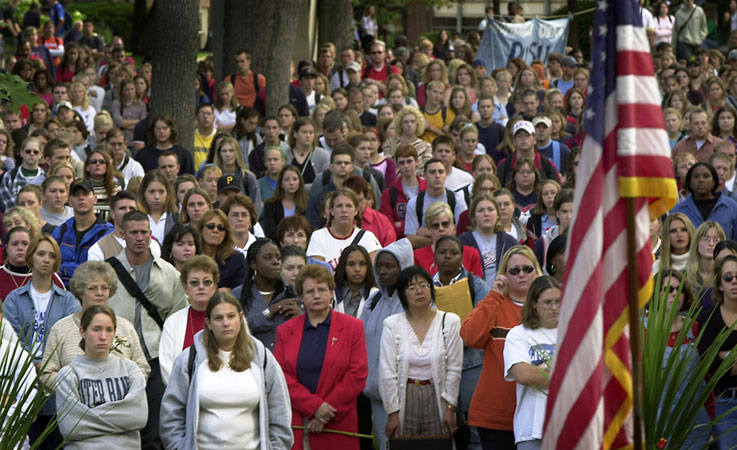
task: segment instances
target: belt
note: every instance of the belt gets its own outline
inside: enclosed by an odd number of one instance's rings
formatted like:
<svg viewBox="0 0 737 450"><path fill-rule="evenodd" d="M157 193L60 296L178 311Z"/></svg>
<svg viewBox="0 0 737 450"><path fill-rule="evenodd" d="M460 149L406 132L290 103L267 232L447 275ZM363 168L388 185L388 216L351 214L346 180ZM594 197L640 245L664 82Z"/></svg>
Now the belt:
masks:
<svg viewBox="0 0 737 450"><path fill-rule="evenodd" d="M432 380L421 380L409 379L408 377L407 383L413 385L417 386L426 385L430 385L432 382Z"/></svg>

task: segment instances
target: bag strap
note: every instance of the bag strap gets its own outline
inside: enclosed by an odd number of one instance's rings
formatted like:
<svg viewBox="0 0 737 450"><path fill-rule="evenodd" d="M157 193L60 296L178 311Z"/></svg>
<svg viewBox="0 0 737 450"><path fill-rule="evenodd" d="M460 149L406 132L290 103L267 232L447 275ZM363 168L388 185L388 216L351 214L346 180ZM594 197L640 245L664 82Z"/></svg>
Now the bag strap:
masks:
<svg viewBox="0 0 737 450"><path fill-rule="evenodd" d="M686 26L690 21L694 14L697 7L698 6L694 5L687 19L678 29L676 34L677 38L680 37L681 32L685 29Z"/></svg>
<svg viewBox="0 0 737 450"><path fill-rule="evenodd" d="M554 140L552 142L553 157L553 161L559 171L563 171L565 169L561 167L561 162L560 158L561 154L560 148L560 144L558 141Z"/></svg>
<svg viewBox="0 0 737 450"><path fill-rule="evenodd" d="M119 279L130 295L134 296L139 303L144 307L149 315L163 331L164 322L155 307L145 295L137 284L133 279L119 260L115 257L112 257L106 260L114 269Z"/></svg>
<svg viewBox="0 0 737 450"><path fill-rule="evenodd" d="M366 230L361 229L356 236L352 241L350 245L358 245L364 235L365 235L366 231Z"/></svg>
<svg viewBox="0 0 737 450"><path fill-rule="evenodd" d="M370 310L373 311L378 303L378 302L382 296L382 293L379 289L371 302L370 306Z"/></svg>
<svg viewBox="0 0 737 450"><path fill-rule="evenodd" d="M196 359L197 352L195 344L194 343L188 348L190 349L189 354L187 370L187 374L188 374L190 378L190 383L191 381L191 377L194 371L194 370Z"/></svg>
<svg viewBox="0 0 737 450"><path fill-rule="evenodd" d="M475 303L475 296L474 279L474 275L471 271L467 271L467 280L469 292L471 300L472 306L473 307Z"/></svg>
<svg viewBox="0 0 737 450"><path fill-rule="evenodd" d="M396 206L398 197L398 190L393 186L389 187L390 197L391 209L394 210Z"/></svg>
<svg viewBox="0 0 737 450"><path fill-rule="evenodd" d="M418 194L416 202L416 213L418 225L418 228L420 228L422 224L423 212L424 201L425 193L427 191L422 191Z"/></svg>

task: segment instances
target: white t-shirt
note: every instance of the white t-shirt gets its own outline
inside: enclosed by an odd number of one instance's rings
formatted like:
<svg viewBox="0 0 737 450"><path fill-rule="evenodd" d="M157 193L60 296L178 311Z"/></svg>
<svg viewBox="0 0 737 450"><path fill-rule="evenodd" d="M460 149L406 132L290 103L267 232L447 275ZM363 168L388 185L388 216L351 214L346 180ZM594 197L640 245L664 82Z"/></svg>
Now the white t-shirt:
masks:
<svg viewBox="0 0 737 450"><path fill-rule="evenodd" d="M422 215L422 219L421 223L418 223L416 211L416 205L418 196L413 197L408 201L405 219L405 235L415 235L420 227L426 226L425 223L424 213L429 205L436 202L447 202L448 198L445 192L439 197L432 197L426 192L423 203ZM459 221L460 216L467 208L467 206L462 192L454 192L456 200L454 211L454 217L456 225Z"/></svg>
<svg viewBox="0 0 737 450"><path fill-rule="evenodd" d="M88 251L88 261L105 261L104 255L101 248L100 249L99 243L95 243ZM161 256L161 250L160 246L158 242L152 239L149 247L153 256L157 258ZM125 250L126 244L125 240L114 235L113 236L115 239Z"/></svg>
<svg viewBox="0 0 737 450"><path fill-rule="evenodd" d="M218 448L259 449L259 405L260 399L259 388L251 370L240 372L233 371L227 364L230 359L230 353L220 350L219 355L225 363L216 373L211 371L206 360L200 363L198 372L200 381L198 393L199 405L199 419L197 433L197 443L199 448Z"/></svg>
<svg viewBox="0 0 737 450"><path fill-rule="evenodd" d="M504 373L506 381L516 381L510 372L511 367L519 363L526 363L548 369L554 355L557 336L557 329L538 328L533 330L519 325L510 330L506 338L504 349ZM515 443L542 438L543 426L546 406L547 394L534 387L524 385L517 383L516 391L517 403L513 423L515 438Z"/></svg>
<svg viewBox="0 0 737 450"><path fill-rule="evenodd" d="M165 235L165 226L167 217L167 213L163 213L160 218L158 222L154 222L153 218L149 214L149 222L153 238L162 243L164 239Z"/></svg>
<svg viewBox="0 0 737 450"><path fill-rule="evenodd" d="M236 117L236 112L231 109L225 109L220 110L215 108L216 127L227 127L235 125Z"/></svg>
<svg viewBox="0 0 737 450"><path fill-rule="evenodd" d="M36 346L37 351L35 357L41 357L43 353L43 347L42 343L46 332L46 325L45 323L47 311L54 287L45 293L39 293L31 283L30 290L30 294L34 304L35 311L34 324L34 340L33 345Z"/></svg>
<svg viewBox="0 0 737 450"><path fill-rule="evenodd" d="M325 227L314 232L312 235L306 252L308 257L322 256L334 271L337 268L338 262L343 250L350 245L361 230L360 228L354 227L352 234L345 238L337 238L330 232L329 228ZM366 230L363 236L357 244L365 248L370 253L377 251L382 247L375 235L370 231Z"/></svg>
<svg viewBox="0 0 737 450"><path fill-rule="evenodd" d="M496 278L498 263L498 258L496 246L496 234L489 237L482 236L478 231L473 231L472 233L479 247L479 251L484 272L484 278L490 286Z"/></svg>
<svg viewBox="0 0 737 450"><path fill-rule="evenodd" d="M453 167L451 167L450 172L447 176L445 183L445 188L450 190L455 191L473 182L474 180L473 176L467 172L463 170Z"/></svg>

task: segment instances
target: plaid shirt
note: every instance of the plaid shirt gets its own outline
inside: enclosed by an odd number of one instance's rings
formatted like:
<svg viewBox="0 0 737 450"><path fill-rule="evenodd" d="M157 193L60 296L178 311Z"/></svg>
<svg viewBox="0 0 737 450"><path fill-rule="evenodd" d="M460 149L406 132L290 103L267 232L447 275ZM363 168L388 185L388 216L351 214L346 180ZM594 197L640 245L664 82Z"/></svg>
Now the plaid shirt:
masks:
<svg viewBox="0 0 737 450"><path fill-rule="evenodd" d="M44 170L39 167L37 176L29 177L24 176L20 167L17 167L6 173L0 180L0 211L3 213L17 204L17 196L20 190L25 186L31 184L39 185L45 180L46 176Z"/></svg>

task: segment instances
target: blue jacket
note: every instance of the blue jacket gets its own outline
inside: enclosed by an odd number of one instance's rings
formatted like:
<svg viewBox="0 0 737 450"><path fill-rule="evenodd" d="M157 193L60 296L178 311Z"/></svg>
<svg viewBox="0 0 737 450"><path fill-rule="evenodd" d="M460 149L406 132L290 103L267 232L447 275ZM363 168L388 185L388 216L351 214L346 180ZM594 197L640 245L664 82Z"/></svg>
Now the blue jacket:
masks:
<svg viewBox="0 0 737 450"><path fill-rule="evenodd" d="M4 318L11 324L25 351L31 353L40 346L39 352L34 355L34 362L40 362L43 354L48 336L53 325L61 319L72 314L78 313L81 309L80 303L72 293L61 288L52 282L52 295L46 310L43 333L41 342L34 342L34 324L36 311L33 300L30 294L31 282L10 292L3 303ZM55 401L52 397L42 408L41 414L52 415L55 409Z"/></svg>
<svg viewBox="0 0 737 450"><path fill-rule="evenodd" d="M113 231L114 227L112 224L102 221L100 217L90 230L86 232L81 243L76 243L75 218L72 217L54 230L51 236L56 240L60 247L61 259L60 276L66 287L69 288L69 281L77 267L88 260L88 251L97 241Z"/></svg>
<svg viewBox="0 0 737 450"><path fill-rule="evenodd" d="M708 217L708 220L717 222L721 225L728 239L737 239L737 202L724 195L719 195L717 202ZM686 215L692 222L694 228L698 228L704 221L693 199L693 195L690 194L672 209L670 213L680 212Z"/></svg>
<svg viewBox="0 0 737 450"><path fill-rule="evenodd" d="M518 244L515 238L510 234L503 231L496 233L496 245L497 261L500 262L503 256L509 249ZM472 247L479 251L480 256L481 254L481 250L476 240L471 231L466 231L459 236L459 240L465 245ZM486 280L487 284L490 286L494 280ZM480 274L474 274L483 278L485 277L485 273Z"/></svg>

